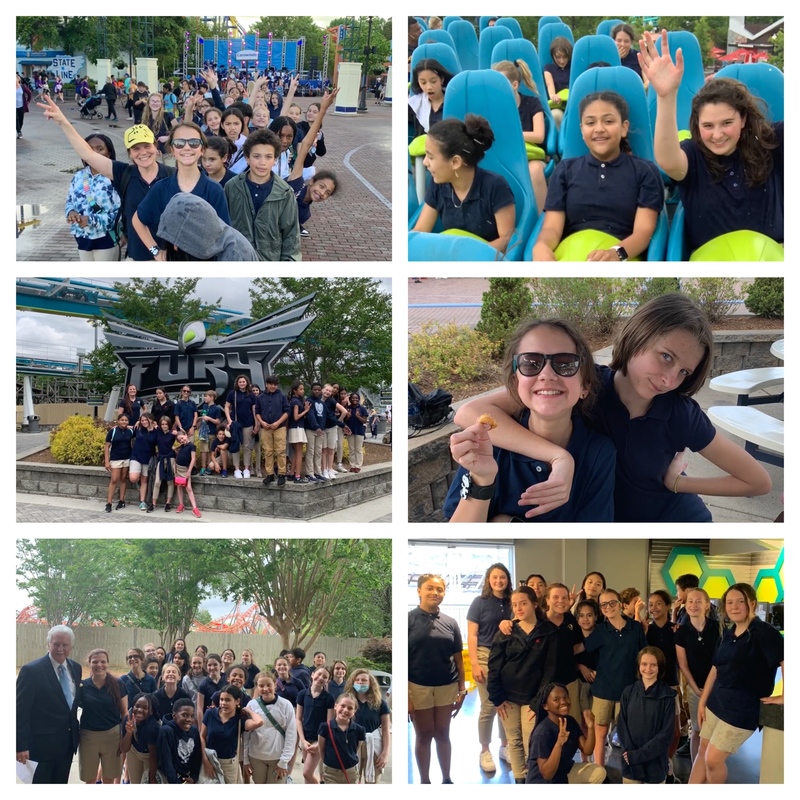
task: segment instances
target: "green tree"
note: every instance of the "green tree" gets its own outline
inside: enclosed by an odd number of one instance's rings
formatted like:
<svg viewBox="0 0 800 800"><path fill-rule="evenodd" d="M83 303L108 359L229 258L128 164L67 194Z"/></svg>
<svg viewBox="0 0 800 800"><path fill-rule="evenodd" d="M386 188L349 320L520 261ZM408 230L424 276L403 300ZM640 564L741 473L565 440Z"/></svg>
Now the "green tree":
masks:
<svg viewBox="0 0 800 800"><path fill-rule="evenodd" d="M370 55L370 71L382 69L383 63L391 57L392 26L391 21L378 17L373 17L370 38L370 49L375 48L375 53ZM367 17L358 17L355 32L347 31L347 37L344 42L346 60L350 59L363 64L366 57L364 52L367 42L369 22ZM331 23L330 27L342 25L349 26L354 22L352 17L335 18Z"/></svg>
<svg viewBox="0 0 800 800"><path fill-rule="evenodd" d="M57 47L60 43L60 37L56 17L36 17L16 16L16 39L19 44L31 50L39 50Z"/></svg>
<svg viewBox="0 0 800 800"><path fill-rule="evenodd" d="M319 60L319 68L322 68L323 47L322 41L325 31L318 27L311 16L263 16L250 27L250 33L258 31L261 40L266 40L268 33L272 32L274 41L280 41L285 35L288 41L296 40L302 37L305 39L305 66L307 70L312 56L317 56Z"/></svg>
<svg viewBox="0 0 800 800"><path fill-rule="evenodd" d="M694 30L694 34L698 41L700 46L702 61L704 67L712 62L713 56L711 51L714 46L711 29L705 16L701 18L695 23Z"/></svg>
<svg viewBox="0 0 800 800"><path fill-rule="evenodd" d="M203 625L209 625L212 621L212 616L209 610L204 608L200 608L195 616L195 620L199 623Z"/></svg>
<svg viewBox="0 0 800 800"><path fill-rule="evenodd" d="M525 278L489 278L489 290L483 294L480 319L476 327L476 331L483 333L495 344L494 357L500 356L504 350L506 341L520 321L531 314L532 295Z"/></svg>
<svg viewBox="0 0 800 800"><path fill-rule="evenodd" d="M351 584L341 597L328 624L323 631L325 636L366 638L374 637L391 636L392 626L392 540L371 540L369 558L362 561L359 567L359 579Z"/></svg>
<svg viewBox="0 0 800 800"><path fill-rule="evenodd" d="M238 597L247 602L255 602L268 622L281 637L284 648L302 647L308 650L327 627L338 605L342 602L350 586L361 580L364 565L371 557L375 540L351 539L236 539L218 542L217 568L225 582L224 593L226 597Z"/></svg>
<svg viewBox="0 0 800 800"><path fill-rule="evenodd" d="M124 605L119 617L128 624L155 629L161 633L162 641L170 642L179 637L185 637L197 615L202 601L209 596L216 581L217 567L213 556L214 550L207 540L169 538L132 540L124 543L118 556L124 575L121 588Z"/></svg>
<svg viewBox="0 0 800 800"><path fill-rule="evenodd" d="M306 381L319 380L339 383L349 389L361 387L376 389L391 383L392 300L390 294L381 290L379 281L369 278L338 278L332 279L304 277L300 278L256 278L250 291L253 317L257 319L315 291L317 293L309 311L317 317L304 334L287 348L276 367L277 375L285 382L299 377Z"/></svg>
<svg viewBox="0 0 800 800"><path fill-rule="evenodd" d="M43 539L31 540L19 539L17 543L17 586L27 592L40 615L50 625L62 624L72 625L78 623L88 624L93 621L101 621L109 624L116 618L121 579L118 541L79 539Z"/></svg>
<svg viewBox="0 0 800 800"><path fill-rule="evenodd" d="M86 355L86 362L93 367L84 373L85 379L91 394L105 395L110 393L113 388L120 385L125 378L125 371L112 345L108 342L104 342Z"/></svg>
<svg viewBox="0 0 800 800"><path fill-rule="evenodd" d="M772 37L772 41L774 46L773 52L769 59L769 63L773 64L779 68L782 72L784 69L784 31L782 30Z"/></svg>

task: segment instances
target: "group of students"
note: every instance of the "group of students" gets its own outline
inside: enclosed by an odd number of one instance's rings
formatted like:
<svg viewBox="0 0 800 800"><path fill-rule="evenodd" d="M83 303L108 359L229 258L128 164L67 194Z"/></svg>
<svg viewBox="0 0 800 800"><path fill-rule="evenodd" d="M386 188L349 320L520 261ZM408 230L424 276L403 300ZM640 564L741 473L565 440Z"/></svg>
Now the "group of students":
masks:
<svg viewBox="0 0 800 800"><path fill-rule="evenodd" d="M633 586L620 592L606 586L605 576L595 571L586 574L579 591L533 573L515 589L508 568L499 562L488 567L480 594L469 608L467 647L472 676L480 698L478 725L481 770L490 774L497 771L490 749L495 717L499 718L500 758L510 763L516 783L609 783L605 765L612 723L620 752L623 783L675 783L671 757L689 754L693 761L690 783L726 783L726 760L757 730L761 703L783 703L783 694L773 696L778 665L783 676L784 646L782 634L756 616L756 593L750 584L736 583L727 589L718 604L721 619L695 574L677 578L677 599L661 589L644 598ZM426 573L418 578L419 606L409 613L409 706L416 734L415 753L422 783L430 783L431 742L435 740L444 784L451 783L449 727L467 696L462 634L456 621L439 611L447 588L441 576ZM680 752L682 726L688 735Z"/></svg>
<svg viewBox="0 0 800 800"><path fill-rule="evenodd" d="M589 348L576 326L563 319L524 320L508 340L503 365L505 388L487 397L473 399L457 410L455 422L464 429L450 437L451 454L460 466L444 503L443 515L453 522L711 522L712 514L700 495L746 497L767 494L773 487L768 472L750 454L718 431L693 397L702 387L711 367L714 335L702 310L684 294L668 293L641 304L617 331L610 366L596 366ZM686 448L704 457L722 472L713 478L686 474Z"/></svg>
<svg viewBox="0 0 800 800"><path fill-rule="evenodd" d="M193 94L190 89L180 107L174 92L149 94L145 87L134 95L132 111L142 107L142 118L125 131L124 139L129 161L118 161L112 141L103 134L91 134L84 140L49 96L39 104L47 118L56 121L85 165L72 180L65 211L82 260L118 260L125 242L127 260L301 260L300 236L307 236L312 203L329 199L339 187L338 177L328 169L317 172L314 161L327 151L320 126L339 89L334 89L309 106L303 121L301 108L293 101L298 81L294 77L284 99L272 92L268 105L264 89L269 79L264 75L255 80L253 95L243 101L236 81L229 82L224 100L218 90L216 72L211 67L203 72L205 84Z"/></svg>
<svg viewBox="0 0 800 800"><path fill-rule="evenodd" d="M620 261L644 259L664 203L665 185L659 169L674 183L685 211L686 238L691 253L716 238L741 229L758 233L782 245L784 240L783 122L768 123L761 102L741 82L727 78L711 78L692 99L689 137L679 142L676 107L684 66L680 48L672 59L664 29L658 53L655 35L645 31L638 51L631 48L635 32L624 22L611 31L624 66L633 69L658 97L654 137L655 163L633 155L627 137L631 126L628 102L617 92L603 91L568 100L578 104L581 134L590 154L561 160L546 182L545 163L556 154L542 151L547 134L543 101L552 105L555 123L560 125L564 107L559 92L569 87L572 45L564 36L554 39L550 47L550 62L543 69L548 98L540 98L529 66L521 59L491 65L509 80L518 107L534 196L544 221L533 248L533 260L559 260L570 257L569 237L590 230L612 237L617 243L589 251L587 261ZM432 179L413 230L430 233L439 220L444 230L459 230L485 240L503 253L514 231L516 217L515 198L505 178L478 166L496 138L486 118L468 113L464 120L442 118L446 88L453 75L437 60L421 59L410 76L409 117L417 135L426 134L424 163ZM534 95L521 95L518 89L523 83ZM602 61L590 67L610 66Z"/></svg>
<svg viewBox="0 0 800 800"><path fill-rule="evenodd" d="M348 670L346 662L338 660L328 669L324 652L315 652L313 670L302 663L306 652L301 648L281 652L272 669L261 670L254 662L253 650L244 649L239 664L232 648L213 654L202 644L189 656L184 639L178 638L168 653L152 644L128 649L126 659L131 671L117 679L108 671L109 655L103 648L90 651L87 660L91 673L80 685L75 702L82 709L79 755L81 781L88 782L119 783L126 769L126 783L272 783L291 783L291 773L299 753L303 761L305 783L377 783L390 755L389 710L374 676L367 669Z"/></svg>
<svg viewBox="0 0 800 800"><path fill-rule="evenodd" d="M114 495L118 492L117 510L124 509L128 481L139 487L139 509L154 512L162 483L167 483L165 511L171 512L174 487L178 494L177 514L184 511L184 489L195 517L201 517L192 487L192 475L228 477L230 468L237 479L261 478L265 486L275 481L280 488L287 483L301 484L331 481L340 473L361 472L366 425L371 421L358 392L349 392L335 384L311 383L311 396L306 398L304 381L294 380L287 394L281 393L277 376L267 376L264 392L242 375L235 379L235 388L226 395L224 405L219 405L216 390L206 390L202 404L195 403L191 386L185 384L176 403L162 387L157 388L149 412L135 385L129 385L118 405L116 425L106 434L105 467L110 474L105 511L111 514ZM349 468L343 466L343 443L347 439Z"/></svg>

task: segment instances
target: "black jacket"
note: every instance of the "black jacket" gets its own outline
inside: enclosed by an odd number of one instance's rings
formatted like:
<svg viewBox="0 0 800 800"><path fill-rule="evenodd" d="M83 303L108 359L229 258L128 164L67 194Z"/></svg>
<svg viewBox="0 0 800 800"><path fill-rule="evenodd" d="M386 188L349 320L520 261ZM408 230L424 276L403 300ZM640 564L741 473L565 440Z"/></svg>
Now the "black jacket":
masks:
<svg viewBox="0 0 800 800"><path fill-rule="evenodd" d="M78 697L81 680L81 665L67 658L65 665L72 673L75 694L72 709L68 706L50 659L47 655L23 666L18 675L16 685L16 752L28 751L33 761L55 761L72 756L77 750L79 738L79 728L77 720Z"/></svg>
<svg viewBox="0 0 800 800"><path fill-rule="evenodd" d="M674 731L675 703L676 691L662 681L658 681L649 693L645 693L642 681L638 680L624 689L621 698L617 729L622 752L627 752L629 764L622 760L622 771L623 777L651 784L658 784L665 780L668 768L668 752Z"/></svg>
<svg viewBox="0 0 800 800"><path fill-rule="evenodd" d="M487 689L490 700L496 707L507 701L520 705L529 705L536 711L532 705L541 685L552 680L555 673L557 658L557 629L553 623L545 619L540 619L531 634L527 635L516 621L509 636L498 633L493 642L489 658Z"/></svg>

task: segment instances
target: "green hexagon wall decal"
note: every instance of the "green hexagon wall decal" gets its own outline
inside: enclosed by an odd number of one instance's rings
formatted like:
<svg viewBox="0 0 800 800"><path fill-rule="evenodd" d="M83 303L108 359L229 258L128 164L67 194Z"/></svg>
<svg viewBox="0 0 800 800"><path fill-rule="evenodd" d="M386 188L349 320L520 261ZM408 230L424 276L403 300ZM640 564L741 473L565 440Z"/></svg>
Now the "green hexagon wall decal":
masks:
<svg viewBox="0 0 800 800"><path fill-rule="evenodd" d="M774 567L759 570L754 582L754 586L759 602L767 602L772 603L783 602L784 598L783 568L784 562L784 550L782 549Z"/></svg>
<svg viewBox="0 0 800 800"><path fill-rule="evenodd" d="M702 579L703 574L709 569L701 549L694 547L675 547L671 551L662 568L661 575L670 593L674 596L678 592L675 583L675 579L684 574L691 573Z"/></svg>
<svg viewBox="0 0 800 800"><path fill-rule="evenodd" d="M711 599L721 598L726 590L732 585L737 583L730 569L708 569L700 579L700 588L705 589Z"/></svg>

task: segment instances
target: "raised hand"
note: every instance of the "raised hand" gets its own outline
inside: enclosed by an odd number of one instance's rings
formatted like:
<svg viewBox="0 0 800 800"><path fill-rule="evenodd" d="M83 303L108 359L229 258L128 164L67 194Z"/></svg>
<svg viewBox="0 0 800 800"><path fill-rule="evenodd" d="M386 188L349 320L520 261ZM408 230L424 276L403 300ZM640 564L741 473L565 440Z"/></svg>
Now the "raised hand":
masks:
<svg viewBox="0 0 800 800"><path fill-rule="evenodd" d="M647 31L643 32L643 37L640 41L640 52L637 57L643 74L647 79L659 97L667 97L677 92L684 72L684 61L681 47L676 51L674 64L670 55L667 32L663 30L661 34L661 56L657 52L655 35Z"/></svg>
<svg viewBox="0 0 800 800"><path fill-rule="evenodd" d="M217 87L218 83L216 74L213 68L209 67L200 72L208 85L210 91Z"/></svg>
<svg viewBox="0 0 800 800"><path fill-rule="evenodd" d="M44 95L43 98L44 102L37 102L36 105L44 110L44 115L46 119L53 121L60 126L67 121L61 109L56 104L49 95Z"/></svg>
<svg viewBox="0 0 800 800"><path fill-rule="evenodd" d="M583 718L586 725L587 729L592 729L595 724L595 718L593 712L589 709L585 709L583 712Z"/></svg>
<svg viewBox="0 0 800 800"><path fill-rule="evenodd" d="M323 96L321 103L321 110L327 111L329 107L333 104L336 97L338 94L339 90L338 86L329 93Z"/></svg>

